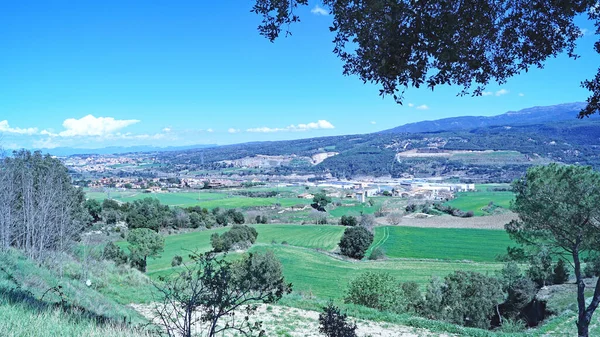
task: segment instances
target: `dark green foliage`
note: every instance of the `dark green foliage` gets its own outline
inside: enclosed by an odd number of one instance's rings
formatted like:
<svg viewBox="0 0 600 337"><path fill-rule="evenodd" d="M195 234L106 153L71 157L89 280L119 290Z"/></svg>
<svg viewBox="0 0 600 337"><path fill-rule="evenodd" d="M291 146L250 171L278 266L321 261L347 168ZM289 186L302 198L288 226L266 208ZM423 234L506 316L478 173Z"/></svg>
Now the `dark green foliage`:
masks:
<svg viewBox="0 0 600 337"><path fill-rule="evenodd" d="M515 262L525 262L528 258L528 256L523 248L519 247L509 247L511 246L507 247L507 252L505 255L501 255L497 256L497 260L499 261L508 262L512 261Z"/></svg>
<svg viewBox="0 0 600 337"><path fill-rule="evenodd" d="M365 272L350 282L346 295L344 299L345 303L351 303L361 305L383 311L401 311L402 300L399 282L393 276L388 273L382 272Z"/></svg>
<svg viewBox="0 0 600 337"><path fill-rule="evenodd" d="M563 259L559 259L556 264L553 271L553 283L556 284L563 284L569 280L569 271L566 266L565 262Z"/></svg>
<svg viewBox="0 0 600 337"><path fill-rule="evenodd" d="M584 270L585 277L589 277L600 276L600 254L594 253L596 254L590 254L585 260L586 264Z"/></svg>
<svg viewBox="0 0 600 337"><path fill-rule="evenodd" d="M85 201L85 206L88 212L92 219L92 222L97 222L101 220L102 206L99 201L98 201L94 199L89 199Z"/></svg>
<svg viewBox="0 0 600 337"><path fill-rule="evenodd" d="M140 271L145 272L147 263L147 257L157 257L159 253L164 250L164 238L159 234L147 228L139 228L135 229L132 229L127 236L127 241L129 244L129 249L131 253L130 260L132 266L138 268Z"/></svg>
<svg viewBox="0 0 600 337"><path fill-rule="evenodd" d="M358 223L356 217L352 216L342 215L341 219L340 220L340 225L345 226L356 226Z"/></svg>
<svg viewBox="0 0 600 337"><path fill-rule="evenodd" d="M383 248L379 247L373 249L371 253L368 258L370 260L381 260L386 258L385 252Z"/></svg>
<svg viewBox="0 0 600 337"><path fill-rule="evenodd" d="M530 266L527 272L527 276L541 287L552 283L553 276L552 265L552 258L549 253L547 249L542 249L537 254L530 257Z"/></svg>
<svg viewBox="0 0 600 337"><path fill-rule="evenodd" d="M524 308L534 299L537 292L536 284L532 281L523 277L512 282L506 289L507 295L505 302L505 308L504 315L508 318L517 318Z"/></svg>
<svg viewBox="0 0 600 337"><path fill-rule="evenodd" d="M413 313L423 313L425 306L425 302L422 294L419 288L419 285L415 282L406 282L401 284L401 289L402 295L406 303L405 311Z"/></svg>
<svg viewBox="0 0 600 337"><path fill-rule="evenodd" d="M423 311L432 318L442 320L448 321L455 324L486 329L490 327L491 318L494 314L497 306L503 301L504 297L501 283L496 279L474 272L457 271L447 276L446 276L443 282L433 281L426 295L426 309Z"/></svg>
<svg viewBox="0 0 600 337"><path fill-rule="evenodd" d="M501 2L485 0L475 1L468 6L452 6L445 3L413 2L396 1L384 3L343 0L326 0L321 3L332 16L330 31L334 33L334 53L343 63L343 75L356 75L361 81L380 85L380 96L391 95L397 103L402 104L404 90L411 86L417 88L425 86L431 89L443 85L455 85L463 88L459 94L481 95L489 82L504 83L510 78L535 67L542 67L546 60L564 52L575 59L576 40L582 35L574 20L590 11L590 21L598 20L598 14L593 10L595 1L577 1L550 3L540 6L534 2ZM297 6L308 6L308 0L283 1L275 0L256 0L252 10L263 19L257 30L270 41L277 39L283 31L287 37L290 33L290 24L300 21ZM590 113L598 112L599 79L583 83L593 94L588 101ZM469 27L464 28L463 22L470 22Z"/></svg>
<svg viewBox="0 0 600 337"><path fill-rule="evenodd" d="M145 198L140 200L136 200L130 204L128 213L127 214L127 223L130 229L141 228L148 228L157 231L162 227L168 226L172 221L172 214L170 208L166 205L162 205L158 199L152 198Z"/></svg>
<svg viewBox="0 0 600 337"><path fill-rule="evenodd" d="M451 206L442 204L443 203L434 203L433 206L435 209L453 216L466 218L467 217L473 217L474 214L473 211L469 211L465 212L457 208L455 208Z"/></svg>
<svg viewBox="0 0 600 337"><path fill-rule="evenodd" d="M128 259L127 255L120 247L116 246L113 242L108 242L104 248L103 253L104 258L115 262L115 264L119 265L127 263Z"/></svg>
<svg viewBox="0 0 600 337"><path fill-rule="evenodd" d="M255 228L244 225L238 225L236 224L228 231L220 235L217 233L211 234L211 243L214 252L219 252L228 251L234 249L244 249L248 248L255 243L258 234Z"/></svg>
<svg viewBox="0 0 600 337"><path fill-rule="evenodd" d="M102 209L105 210L112 209L117 210L121 210L121 208L120 204L116 201L112 199L107 199L109 198L105 199L104 199L102 203Z"/></svg>
<svg viewBox="0 0 600 337"><path fill-rule="evenodd" d="M364 228L364 227L357 226L353 227L350 227L345 230L343 235L339 244L340 249L342 254L349 257L357 259L362 259L366 251L369 247L373 241L374 235Z"/></svg>
<svg viewBox="0 0 600 337"><path fill-rule="evenodd" d="M175 255L172 259L171 266L174 267L179 266L181 265L183 260L181 256Z"/></svg>
<svg viewBox="0 0 600 337"><path fill-rule="evenodd" d="M268 218L264 215L257 215L255 218L255 222L258 224L267 224L268 222Z"/></svg>
<svg viewBox="0 0 600 337"><path fill-rule="evenodd" d="M326 212L326 206L332 202L331 198L322 193L316 193L314 197L311 206L315 209L322 212Z"/></svg>
<svg viewBox="0 0 600 337"><path fill-rule="evenodd" d="M319 332L326 335L328 337L357 337L356 331L357 327L355 323L351 323L347 322L347 315L342 313L339 308L334 305L332 301L329 301L327 306L323 307L323 312L319 314Z"/></svg>

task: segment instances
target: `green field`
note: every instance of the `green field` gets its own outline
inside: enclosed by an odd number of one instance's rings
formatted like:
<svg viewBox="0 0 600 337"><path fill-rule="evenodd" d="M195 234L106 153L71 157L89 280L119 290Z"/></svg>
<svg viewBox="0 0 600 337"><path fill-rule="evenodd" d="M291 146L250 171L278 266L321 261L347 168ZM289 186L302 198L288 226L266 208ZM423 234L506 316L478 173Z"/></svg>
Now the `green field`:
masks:
<svg viewBox="0 0 600 337"><path fill-rule="evenodd" d="M514 198L514 193L509 191L489 191L484 189L472 192L462 192L456 193L455 199L449 200L446 204L464 211L471 211L478 216L485 215L488 214L481 209L485 207L492 201L498 206L509 209L510 203Z"/></svg>
<svg viewBox="0 0 600 337"><path fill-rule="evenodd" d="M496 230L476 229L432 228L400 227L387 226L376 228L374 242L371 248L381 247L389 258L439 259L444 260L466 260L480 262L494 262L497 255L506 253L506 247L512 243L505 231Z"/></svg>
<svg viewBox="0 0 600 337"><path fill-rule="evenodd" d="M137 191L117 191L109 193L112 199L123 202L132 202L136 200L147 198L156 198L162 203L171 206L187 207L194 206L199 206L209 208L221 207L222 208L240 208L251 207L272 206L280 203L284 207L290 207L299 204L309 204L312 200L301 199L288 197L286 198L254 198L232 195L220 192L186 192L164 193L144 193ZM87 191L86 194L88 198L99 200L103 200L108 197L106 192L99 192Z"/></svg>
<svg viewBox="0 0 600 337"><path fill-rule="evenodd" d="M401 227L385 227L377 228L375 242L384 248L391 259L383 261L353 261L341 259L336 255L317 250L331 251L335 249L345 228L340 226L294 225L254 225L259 234L257 242L249 251L273 250L284 266L284 274L287 280L293 283L296 291L311 293L320 298L339 298L343 295L345 287L351 279L366 271L387 271L402 281L414 281L424 286L433 275L443 276L455 270L471 270L487 273L500 269L502 264L494 262L494 257L503 252L510 243L504 232L488 230L473 230L432 229ZM167 236L165 240L165 250L161 257L148 260L148 274L153 276L166 275L172 272L171 262L172 256L179 255L185 259L191 250L206 251L210 249L210 235L215 232L222 233L229 228L221 228L214 230L210 230ZM287 240L287 244L280 243ZM386 235L386 240L381 240Z"/></svg>

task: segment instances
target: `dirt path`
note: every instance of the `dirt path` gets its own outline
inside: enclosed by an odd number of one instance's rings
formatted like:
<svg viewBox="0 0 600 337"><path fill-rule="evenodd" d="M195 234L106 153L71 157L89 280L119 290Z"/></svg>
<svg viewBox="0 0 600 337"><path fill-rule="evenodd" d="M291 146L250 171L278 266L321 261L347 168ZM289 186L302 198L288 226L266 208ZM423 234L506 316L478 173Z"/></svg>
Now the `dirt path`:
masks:
<svg viewBox="0 0 600 337"><path fill-rule="evenodd" d="M305 310L282 306L261 304L258 308L256 313L253 317L263 322L263 328L268 336L309 337L322 337L323 335L318 332L318 319L319 313L315 311ZM357 330L358 336L387 337L453 337L454 335L435 333L425 329L409 327L390 323L359 320L351 319L357 323L358 328ZM154 320L152 305L144 305L132 304L131 306L149 320ZM234 333L224 335L226 336L234 336Z"/></svg>

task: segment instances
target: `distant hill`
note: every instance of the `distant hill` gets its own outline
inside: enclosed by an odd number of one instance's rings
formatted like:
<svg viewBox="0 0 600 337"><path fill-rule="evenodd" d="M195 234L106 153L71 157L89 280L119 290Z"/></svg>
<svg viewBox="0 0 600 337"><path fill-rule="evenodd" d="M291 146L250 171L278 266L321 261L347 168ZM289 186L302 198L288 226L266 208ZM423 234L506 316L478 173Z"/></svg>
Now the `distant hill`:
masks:
<svg viewBox="0 0 600 337"><path fill-rule="evenodd" d="M517 111L510 111L500 115L492 116L466 116L447 118L430 121L424 121L402 125L388 130L381 131L381 133L401 133L405 132L412 133L448 131L468 130L492 126L510 126L532 124L541 124L575 119L580 111L587 104L583 102L575 102L549 106L541 106L529 108Z"/></svg>
<svg viewBox="0 0 600 337"><path fill-rule="evenodd" d="M119 154L128 153L151 152L178 151L207 148L218 146L214 144L205 144L203 145L175 146L166 147L144 146L120 147L115 146L93 149L77 148L61 147L50 149L40 149L44 153L48 153L52 155L61 157L75 155L83 155L87 154L92 155L98 155Z"/></svg>

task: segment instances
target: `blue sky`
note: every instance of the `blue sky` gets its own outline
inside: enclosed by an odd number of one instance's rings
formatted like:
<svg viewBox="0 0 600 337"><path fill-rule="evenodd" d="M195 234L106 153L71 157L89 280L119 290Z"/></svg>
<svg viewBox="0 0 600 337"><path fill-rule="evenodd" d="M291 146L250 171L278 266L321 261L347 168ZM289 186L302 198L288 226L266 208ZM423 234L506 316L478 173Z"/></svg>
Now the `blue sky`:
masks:
<svg viewBox="0 0 600 337"><path fill-rule="evenodd" d="M593 25L582 18L581 27L586 32L580 40L578 50L581 58L575 61L564 56L548 61L544 70L534 70L514 78L503 86L491 85L485 97L457 97L459 87L439 87L432 92L426 88L407 90L403 107L390 98L380 99L377 85L363 84L358 78L342 76L341 62L332 53L332 34L327 30L332 17L311 12L319 2L299 10L302 22L293 26L293 36L270 43L256 32L260 18L249 12L253 1L159 1L106 1L94 3L81 1L5 1L0 6L0 80L0 143L6 148L48 148L60 146L93 148L106 146L220 144L374 132L410 122L462 115L493 115L538 105L548 105L585 100L587 92L578 86L581 81L594 75L600 59L593 51Z"/></svg>

